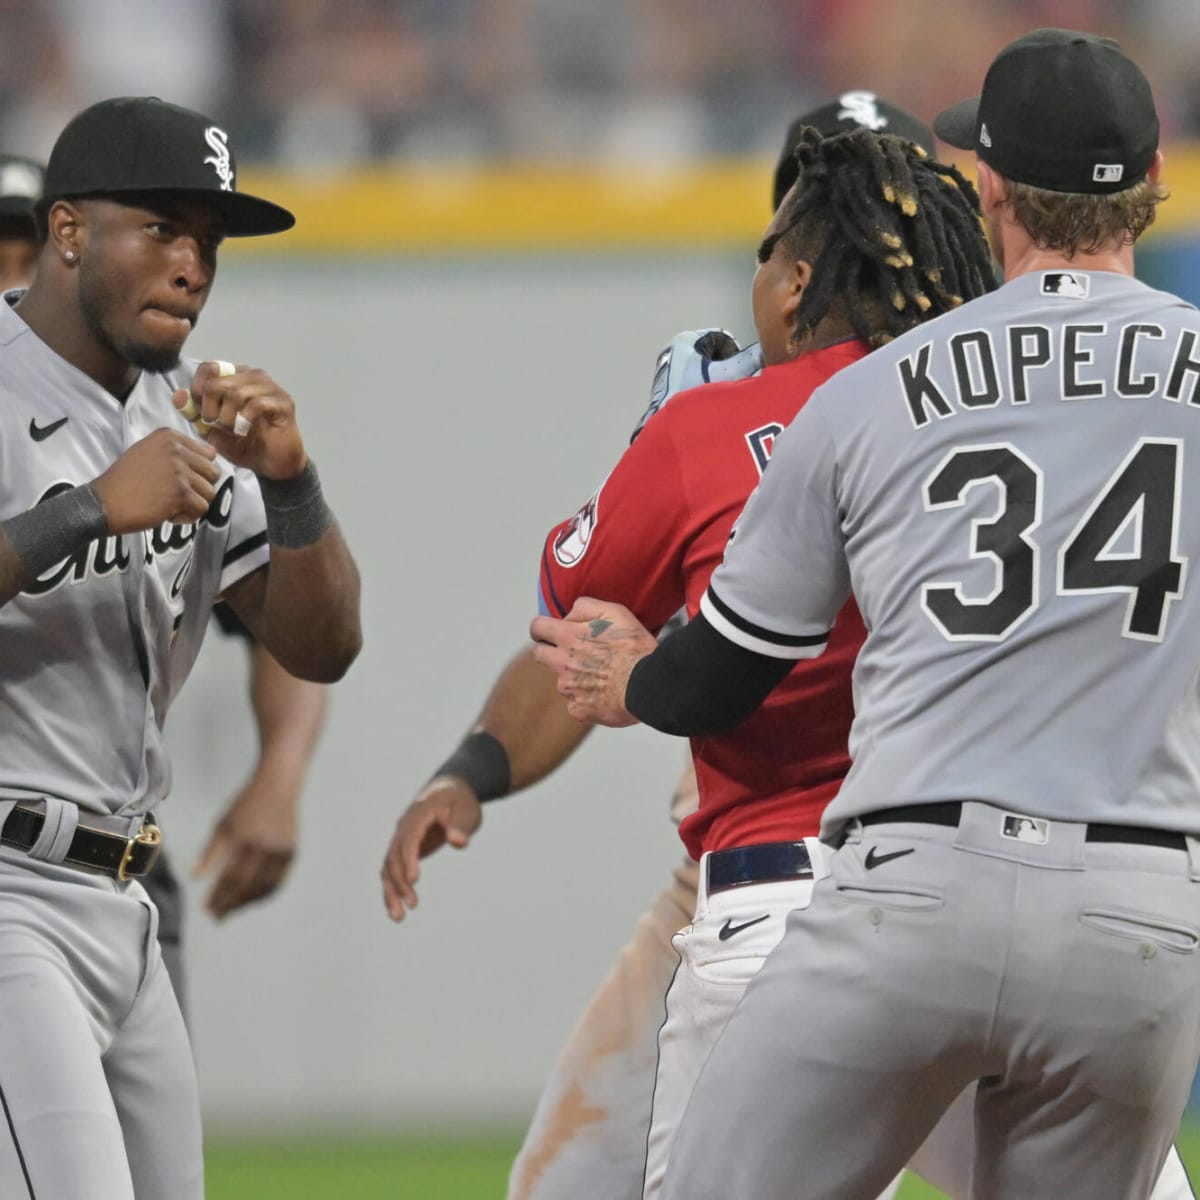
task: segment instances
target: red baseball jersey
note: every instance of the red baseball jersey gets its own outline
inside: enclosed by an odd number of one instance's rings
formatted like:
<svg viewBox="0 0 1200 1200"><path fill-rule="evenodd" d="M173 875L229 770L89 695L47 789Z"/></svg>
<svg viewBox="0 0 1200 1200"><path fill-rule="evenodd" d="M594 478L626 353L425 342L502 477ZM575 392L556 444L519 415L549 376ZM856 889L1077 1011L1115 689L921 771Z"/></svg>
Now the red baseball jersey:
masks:
<svg viewBox="0 0 1200 1200"><path fill-rule="evenodd" d="M837 371L868 353L865 343L850 341L805 354L749 380L705 385L677 395L650 420L593 497L574 517L552 529L544 545L540 578L541 608L552 616L564 616L578 597L586 595L622 603L655 633L683 606L693 618L715 567L721 562L732 527L769 460L775 438L789 424L814 390ZM853 714L850 673L866 632L853 600L841 611L824 655L800 662L760 709L729 733L691 739L701 807L681 824L681 837L695 859L704 851L817 835L821 814L849 769L847 741Z"/></svg>

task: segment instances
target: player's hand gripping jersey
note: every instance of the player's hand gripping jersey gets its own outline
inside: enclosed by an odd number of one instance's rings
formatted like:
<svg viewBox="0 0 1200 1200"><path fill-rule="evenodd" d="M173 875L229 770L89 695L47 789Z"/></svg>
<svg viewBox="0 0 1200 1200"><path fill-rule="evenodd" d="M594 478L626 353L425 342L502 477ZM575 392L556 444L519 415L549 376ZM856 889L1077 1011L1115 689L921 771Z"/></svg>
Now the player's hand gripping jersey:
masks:
<svg viewBox="0 0 1200 1200"><path fill-rule="evenodd" d="M602 596L625 604L656 633L683 604L694 615L748 495L757 486L779 433L790 423L811 392L837 371L868 353L864 344L850 340L766 369L759 377L728 383L715 383L680 394L652 417L594 496L576 516L554 528L545 542L540 579L540 603L543 612L562 617L582 595ZM846 739L853 712L849 673L865 634L857 610L850 600L840 614L826 655L798 667L762 708L730 734L691 739L702 807L684 821L680 832L692 856L733 845L790 840L815 833L821 811L836 792L849 766Z"/></svg>
<svg viewBox="0 0 1200 1200"><path fill-rule="evenodd" d="M253 475L217 458L222 471L208 515L193 525L166 525L153 531L97 540L43 574L38 581L0 609L0 801L57 797L86 811L133 814L152 808L167 792L170 778L161 732L167 709L193 664L216 595L268 560L262 496ZM171 404L172 390L190 384L195 361L163 374L144 372L123 404L48 348L5 302L0 304L0 518L4 521L63 491L99 476L124 450L165 424L191 430Z"/></svg>

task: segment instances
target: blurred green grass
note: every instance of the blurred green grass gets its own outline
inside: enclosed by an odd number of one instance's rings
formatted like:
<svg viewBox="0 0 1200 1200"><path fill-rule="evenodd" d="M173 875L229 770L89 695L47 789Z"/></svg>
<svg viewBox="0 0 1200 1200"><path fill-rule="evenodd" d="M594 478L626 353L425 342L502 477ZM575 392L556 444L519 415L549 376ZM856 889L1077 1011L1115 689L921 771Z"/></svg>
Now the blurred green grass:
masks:
<svg viewBox="0 0 1200 1200"><path fill-rule="evenodd" d="M1178 1146L1186 1168L1193 1179L1200 1179L1200 1123L1186 1124L1180 1131ZM931 1188L921 1181L910 1176L905 1182L897 1196L897 1200L942 1200L943 1194Z"/></svg>
<svg viewBox="0 0 1200 1200"><path fill-rule="evenodd" d="M206 1149L209 1200L376 1200L504 1200L509 1167L521 1137L502 1134L458 1139L441 1134L427 1137L408 1136L391 1139L282 1138L250 1142L212 1139ZM1200 1177L1200 1125L1188 1125L1181 1133L1179 1144L1185 1163L1194 1177ZM938 1200L941 1194L910 1177L901 1190L898 1200Z"/></svg>
<svg viewBox="0 0 1200 1200"><path fill-rule="evenodd" d="M509 1168L521 1140L518 1134L457 1139L442 1134L426 1137L407 1136L391 1139L283 1138L249 1142L210 1139L206 1144L206 1200L402 1200L504 1200Z"/></svg>

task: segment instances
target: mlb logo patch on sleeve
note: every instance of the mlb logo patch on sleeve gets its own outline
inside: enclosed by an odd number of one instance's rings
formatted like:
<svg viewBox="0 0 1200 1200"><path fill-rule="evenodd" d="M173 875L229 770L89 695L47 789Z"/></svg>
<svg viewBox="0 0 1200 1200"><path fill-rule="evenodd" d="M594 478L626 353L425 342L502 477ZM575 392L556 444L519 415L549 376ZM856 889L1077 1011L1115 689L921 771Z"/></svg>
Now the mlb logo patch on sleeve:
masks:
<svg viewBox="0 0 1200 1200"><path fill-rule="evenodd" d="M1067 272L1045 272L1042 277L1040 293L1047 296L1053 295L1069 298L1085 298L1089 295L1090 279L1086 274Z"/></svg>

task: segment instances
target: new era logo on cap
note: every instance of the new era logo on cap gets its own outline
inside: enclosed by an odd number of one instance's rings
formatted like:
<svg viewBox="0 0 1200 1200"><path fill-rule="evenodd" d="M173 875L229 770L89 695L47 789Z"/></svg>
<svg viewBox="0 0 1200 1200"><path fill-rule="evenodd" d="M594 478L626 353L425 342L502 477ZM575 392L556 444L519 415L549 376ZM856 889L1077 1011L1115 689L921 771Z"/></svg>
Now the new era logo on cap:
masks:
<svg viewBox="0 0 1200 1200"><path fill-rule="evenodd" d="M992 141L986 124L982 124L980 129L979 140L980 144L986 147L991 147Z"/></svg>

